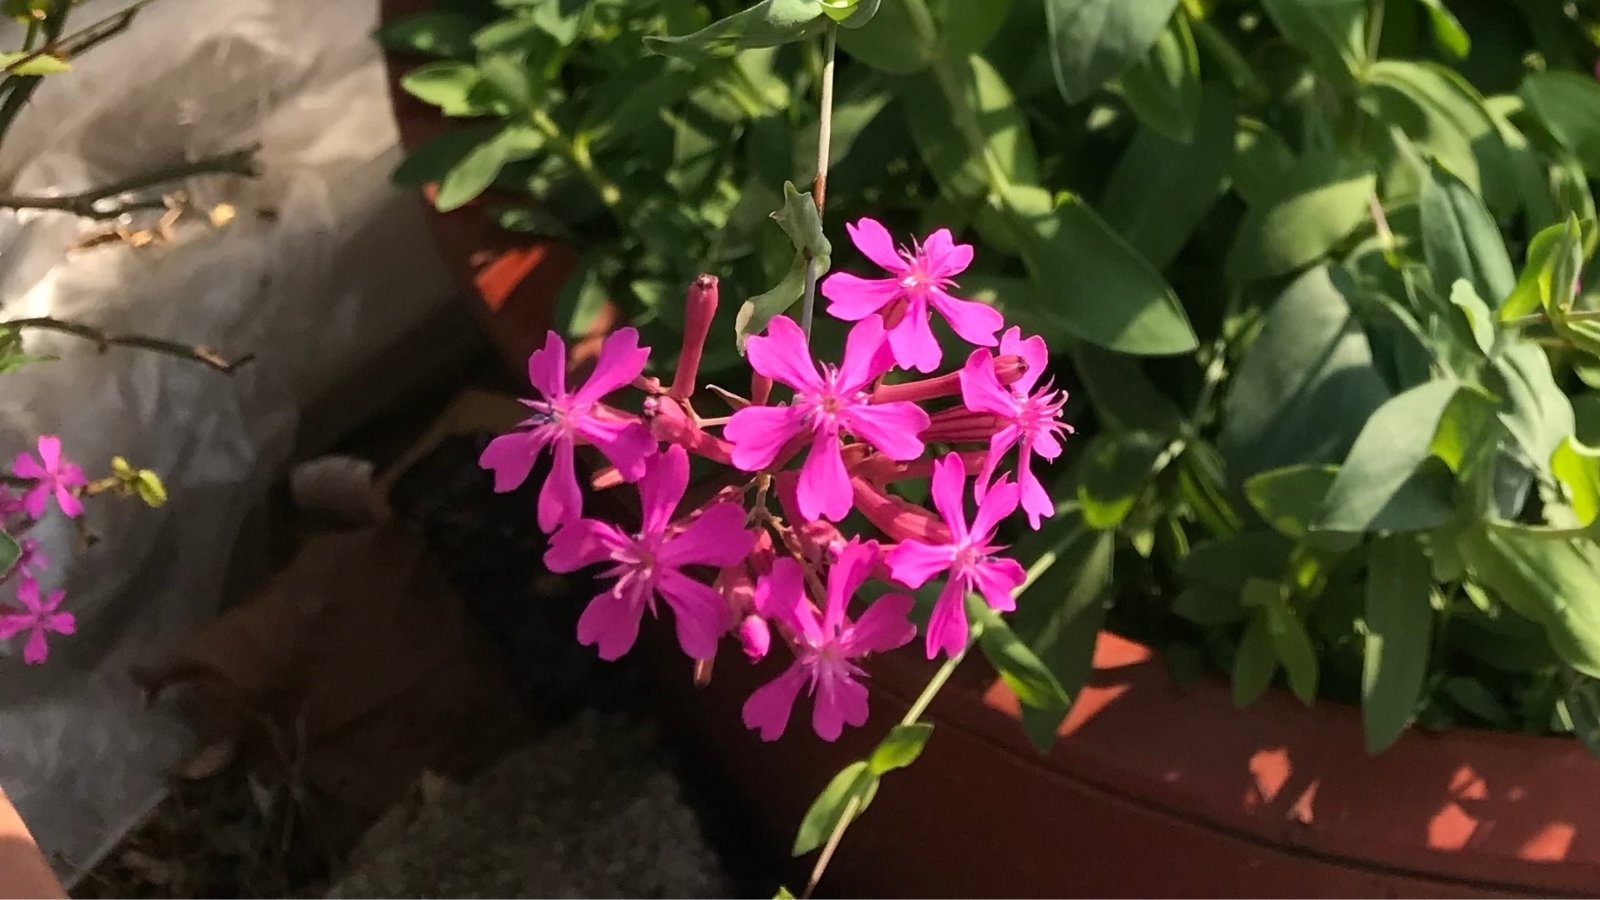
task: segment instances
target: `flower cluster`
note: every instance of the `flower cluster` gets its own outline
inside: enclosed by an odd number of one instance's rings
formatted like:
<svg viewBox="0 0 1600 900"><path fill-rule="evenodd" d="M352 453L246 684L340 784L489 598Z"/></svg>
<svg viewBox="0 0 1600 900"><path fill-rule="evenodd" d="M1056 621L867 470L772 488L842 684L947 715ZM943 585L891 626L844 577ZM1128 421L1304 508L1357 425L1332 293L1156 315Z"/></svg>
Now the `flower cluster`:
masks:
<svg viewBox="0 0 1600 900"><path fill-rule="evenodd" d="M49 563L34 539L24 536L53 506L73 520L83 515L83 507L79 493L89 484L81 468L63 456L60 438L46 434L38 439L35 453L18 453L8 475L0 475L0 537L19 550L8 567L0 567L0 584L15 583L15 604L0 603L0 642L25 634L24 659L27 664L42 664L48 657L47 633L72 635L77 626L73 614L58 611L65 594L60 589L44 595L37 577Z"/></svg>
<svg viewBox="0 0 1600 900"><path fill-rule="evenodd" d="M944 578L923 633L927 658L961 653L969 638L964 598L973 593L996 610L1010 611L1025 573L998 537L1001 523L1020 509L1035 530L1054 508L1032 465L1062 454L1064 392L1043 378L1049 355L1043 340L1006 326L998 310L951 294L974 252L942 229L909 248L897 248L881 223L865 218L847 227L858 249L890 276L876 280L836 272L819 285L831 315L853 324L838 363L818 362L800 325L780 315L746 343L752 383L748 399L717 392L733 409L725 418L702 418L693 406L699 360L717 302L717 280L703 275L690 288L680 364L670 387L643 375L650 354L630 328L608 336L584 385L568 389L564 343L553 332L528 361L529 377L539 399L524 400L531 414L517 429L490 442L480 460L502 492L527 480L540 453L553 459L538 499L537 522L552 538L544 562L558 572L605 564L610 587L590 602L578 623L578 639L610 661L633 647L645 612L656 615L658 601L671 610L682 651L697 661L711 661L723 636L733 635L751 661L763 660L777 639L791 651L790 667L748 698L743 719L767 741L781 736L803 688L811 698L813 729L826 741L867 720L864 658L915 640L910 591ZM578 445L593 446L609 464L590 480L595 490L632 482L637 488L639 526L631 531L585 507L574 456ZM958 370L936 375L945 354L930 325L935 312L973 349ZM890 492L890 484L916 478L930 479L931 512ZM718 467L687 503L691 455ZM635 413L608 399L629 384L646 395ZM775 385L787 389L787 400L773 401Z"/></svg>

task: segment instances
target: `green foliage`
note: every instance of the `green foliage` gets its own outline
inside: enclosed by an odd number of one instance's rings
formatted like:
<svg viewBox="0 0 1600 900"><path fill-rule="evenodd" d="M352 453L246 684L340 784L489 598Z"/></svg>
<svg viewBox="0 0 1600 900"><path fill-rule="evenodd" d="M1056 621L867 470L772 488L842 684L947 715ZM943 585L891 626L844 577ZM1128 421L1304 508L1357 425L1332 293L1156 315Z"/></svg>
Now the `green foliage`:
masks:
<svg viewBox="0 0 1600 900"><path fill-rule="evenodd" d="M722 276L724 365L739 342L801 297L806 265L868 271L838 238L843 223L871 213L902 235L946 225L979 248L960 290L995 305L1074 364L1056 375L1084 404L1053 521L1014 542L1031 576L1010 623L975 603L979 647L1022 699L1029 737L1047 747L1087 674L1096 631L1104 624L1161 646L1202 645L1243 705L1281 681L1306 703L1320 694L1362 704L1369 751L1390 746L1413 719L1600 735L1591 678L1600 676L1600 614L1590 595L1600 561L1600 304L1592 178L1600 177L1600 87L1590 70L1598 16L1583 3L1559 13L1503 3L1507 27L1481 30L1466 0L1389 0L1285 0L1222 3L1167 0L659 0L511 3L462 0L381 32L387 46L429 58L403 87L463 123L402 163L397 182L436 185L441 209L483 198L503 223L577 244L586 266L559 313L564 328L591 317L604 297L619 303L658 349L676 347L682 286L702 269ZM914 757L927 733L901 730L879 752L843 771L809 813L796 852L821 847L848 807L865 808L881 774ZM814 175L822 46L831 34L839 50L826 216L802 190Z"/></svg>

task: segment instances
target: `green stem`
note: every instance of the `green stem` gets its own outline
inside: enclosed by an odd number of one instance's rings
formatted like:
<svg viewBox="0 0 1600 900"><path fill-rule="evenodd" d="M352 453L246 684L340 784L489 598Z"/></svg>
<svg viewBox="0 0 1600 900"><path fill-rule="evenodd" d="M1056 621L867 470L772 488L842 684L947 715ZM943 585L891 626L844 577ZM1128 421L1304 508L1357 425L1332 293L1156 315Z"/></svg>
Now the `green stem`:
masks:
<svg viewBox="0 0 1600 900"><path fill-rule="evenodd" d="M815 178L813 186L813 198L820 218L825 211L828 168L830 164L837 35L837 26L830 24L825 32L819 106L819 124ZM804 288L801 315L801 326L808 339L812 330L817 284L816 261L808 255L806 261Z"/></svg>
<svg viewBox="0 0 1600 900"><path fill-rule="evenodd" d="M1520 328L1544 324L1551 324L1551 321L1546 313L1541 312L1508 320L1505 324L1509 327ZM1579 310L1566 313L1564 318L1569 321L1593 321L1600 320L1600 310Z"/></svg>
<svg viewBox="0 0 1600 900"><path fill-rule="evenodd" d="M159 168L76 194L61 196L31 196L0 194L0 208L55 210L97 220L113 219L135 209L160 208L162 203L136 199L101 205L105 201L123 194L135 192L205 174L227 174L250 177L257 175L255 164L256 146Z"/></svg>
<svg viewBox="0 0 1600 900"><path fill-rule="evenodd" d="M581 174L610 212L618 214L622 200L622 192L595 164L588 148L588 143L580 136L575 139L565 134L543 109L534 109L532 113L532 123L567 161Z"/></svg>
<svg viewBox="0 0 1600 900"><path fill-rule="evenodd" d="M231 374L254 358L250 355L234 360L225 359L215 349L200 345L190 345L146 336L109 334L93 326L49 317L38 317L4 321L0 321L0 330L43 330L71 335L95 343L102 353L114 345L150 351L201 363L225 374Z"/></svg>

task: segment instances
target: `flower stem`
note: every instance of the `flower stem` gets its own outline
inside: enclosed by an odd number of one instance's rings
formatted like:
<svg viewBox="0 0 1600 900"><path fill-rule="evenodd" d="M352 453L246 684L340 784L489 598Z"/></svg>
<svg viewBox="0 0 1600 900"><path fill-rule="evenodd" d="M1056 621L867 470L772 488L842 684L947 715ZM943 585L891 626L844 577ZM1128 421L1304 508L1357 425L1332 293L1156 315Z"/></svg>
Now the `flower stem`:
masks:
<svg viewBox="0 0 1600 900"><path fill-rule="evenodd" d="M1551 323L1546 313L1541 312L1511 319L1504 323L1509 327L1518 328ZM1593 321L1600 320L1600 310L1577 310L1565 314L1565 319L1569 321Z"/></svg>
<svg viewBox="0 0 1600 900"><path fill-rule="evenodd" d="M69 334L96 344L102 353L112 346L130 347L177 357L200 363L225 374L231 374L254 358L252 354L233 360L225 359L214 349L201 345L190 345L146 336L109 334L90 325L47 317L38 317L5 321L0 321L0 329L14 330L33 329Z"/></svg>
<svg viewBox="0 0 1600 900"><path fill-rule="evenodd" d="M820 218L825 210L828 167L830 163L837 34L837 26L830 23L824 37L824 57L822 71L816 173L813 189L813 198ZM811 335L817 285L816 261L808 256L806 263L801 325L807 337Z"/></svg>
<svg viewBox="0 0 1600 900"><path fill-rule="evenodd" d="M242 149L164 167L75 194L62 196L25 196L0 194L0 208L54 210L96 220L113 219L136 209L164 208L162 203L138 199L104 203L122 194L148 189L203 174L227 174L248 177L257 176L255 157L258 148L253 146Z"/></svg>

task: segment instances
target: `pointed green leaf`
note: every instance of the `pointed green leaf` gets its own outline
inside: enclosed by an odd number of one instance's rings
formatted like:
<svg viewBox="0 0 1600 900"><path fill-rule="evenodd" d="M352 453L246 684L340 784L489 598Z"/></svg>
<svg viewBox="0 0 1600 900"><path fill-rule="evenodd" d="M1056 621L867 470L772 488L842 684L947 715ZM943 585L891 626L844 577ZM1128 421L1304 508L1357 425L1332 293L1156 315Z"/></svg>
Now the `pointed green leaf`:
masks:
<svg viewBox="0 0 1600 900"><path fill-rule="evenodd" d="M1201 86L1198 49L1186 16L1181 12L1175 15L1147 54L1120 78L1122 95L1143 124L1176 142L1187 143L1192 140L1200 112Z"/></svg>
<svg viewBox="0 0 1600 900"><path fill-rule="evenodd" d="M1167 440L1146 432L1132 432L1118 436L1103 435L1096 438L1088 451L1078 490L1078 497L1084 518L1091 528L1107 530L1116 528L1132 509L1150 483L1153 464L1167 446Z"/></svg>
<svg viewBox="0 0 1600 900"><path fill-rule="evenodd" d="M1278 660L1268 619L1269 613L1265 608L1257 610L1241 637L1235 652L1232 674L1232 697L1235 707L1242 708L1255 701L1267 690L1278 667Z"/></svg>
<svg viewBox="0 0 1600 900"><path fill-rule="evenodd" d="M741 305L735 320L736 344L742 354L748 336L762 333L771 319L783 313L800 300L803 295L808 262L815 278L819 281L831 266L831 245L823 231L821 220L811 193L798 191L792 182L784 182L784 204L770 215L796 247L788 271L778 285L766 292L751 298Z"/></svg>
<svg viewBox="0 0 1600 900"><path fill-rule="evenodd" d="M1227 269L1236 279L1251 280L1281 276L1305 267L1324 257L1370 217L1369 202L1377 182L1372 172L1341 156L1323 155L1302 159L1271 203L1252 207L1241 223L1227 260Z"/></svg>
<svg viewBox="0 0 1600 900"><path fill-rule="evenodd" d="M1423 183L1420 204L1424 255L1436 289L1446 292L1457 279L1466 279L1486 302L1496 308L1513 291L1516 281L1508 255L1496 224L1480 199L1458 178L1435 163L1430 166L1428 179Z"/></svg>
<svg viewBox="0 0 1600 900"><path fill-rule="evenodd" d="M0 577L6 576L16 564L21 554L20 544L10 535L0 530Z"/></svg>
<svg viewBox="0 0 1600 900"><path fill-rule="evenodd" d="M1105 82L1123 73L1147 52L1167 24L1177 4L1177 0L1044 0L1051 58L1058 88L1068 103L1077 103L1087 98Z"/></svg>
<svg viewBox="0 0 1600 900"><path fill-rule="evenodd" d="M1427 559L1415 538L1397 535L1378 539L1370 547L1364 618L1366 626L1362 683L1362 703L1367 751L1373 755L1390 746L1407 726L1421 699L1432 641L1433 612L1430 601L1431 585Z"/></svg>
<svg viewBox="0 0 1600 900"><path fill-rule="evenodd" d="M1568 434L1553 453L1550 464L1551 473L1561 482L1580 527L1588 527L1600 513L1600 448L1587 446Z"/></svg>
<svg viewBox="0 0 1600 900"><path fill-rule="evenodd" d="M966 599L966 609L969 621L982 623L978 644L984 655L1023 705L1044 709L1064 708L1070 704L1070 699L1056 678L1038 657L1017 635L1006 622L977 595L969 595Z"/></svg>
<svg viewBox="0 0 1600 900"><path fill-rule="evenodd" d="M1600 604L1594 603L1594 573L1600 570L1600 550L1591 540L1563 538L1535 527L1515 525L1490 525L1470 529L1462 535L1464 556L1480 582L1492 589L1497 597L1521 615L1541 624L1558 656L1569 665L1590 677L1600 677Z"/></svg>
<svg viewBox="0 0 1600 900"><path fill-rule="evenodd" d="M1318 519L1328 492L1339 470L1336 466L1317 464L1302 464L1258 473L1247 480L1244 486L1246 496L1254 509L1277 532L1291 538L1300 539L1306 537Z"/></svg>
<svg viewBox="0 0 1600 900"><path fill-rule="evenodd" d="M909 766L918 758L930 737L934 728L932 724L918 722L908 725L896 725L874 750L868 760L869 769L873 775L880 776L894 770Z"/></svg>
<svg viewBox="0 0 1600 900"><path fill-rule="evenodd" d="M871 771L867 761L856 761L839 771L813 802L806 813L798 830L791 854L797 857L811 852L824 844L843 818L852 801L857 801L851 819L858 817L866 808L877 789L878 777Z"/></svg>
<svg viewBox="0 0 1600 900"><path fill-rule="evenodd" d="M1353 73L1362 68L1366 58L1366 3L1362 0L1263 0L1262 6L1286 41L1325 65L1337 65Z"/></svg>
<svg viewBox="0 0 1600 900"><path fill-rule="evenodd" d="M650 36L645 38L645 46L653 52L692 60L731 55L743 50L778 46L816 36L829 25L823 0L763 0L754 5L690 34L670 37Z"/></svg>
<svg viewBox="0 0 1600 900"><path fill-rule="evenodd" d="M1519 90L1528 107L1554 138L1575 155L1590 178L1600 178L1600 85L1589 72L1547 71L1527 74Z"/></svg>
<svg viewBox="0 0 1600 900"><path fill-rule="evenodd" d="M430 11L393 20L382 25L375 34L381 45L390 50L444 58L471 60L475 55L471 36L483 23L478 17L456 12Z"/></svg>
<svg viewBox="0 0 1600 900"><path fill-rule="evenodd" d="M1257 586L1259 592L1266 596L1268 591L1276 601L1266 606L1267 620L1274 652L1286 675L1292 691L1305 705L1310 706L1315 700L1319 678L1319 664L1313 643L1303 620L1283 599L1279 585L1275 582L1252 581L1246 585L1247 597L1252 593L1252 586Z"/></svg>

